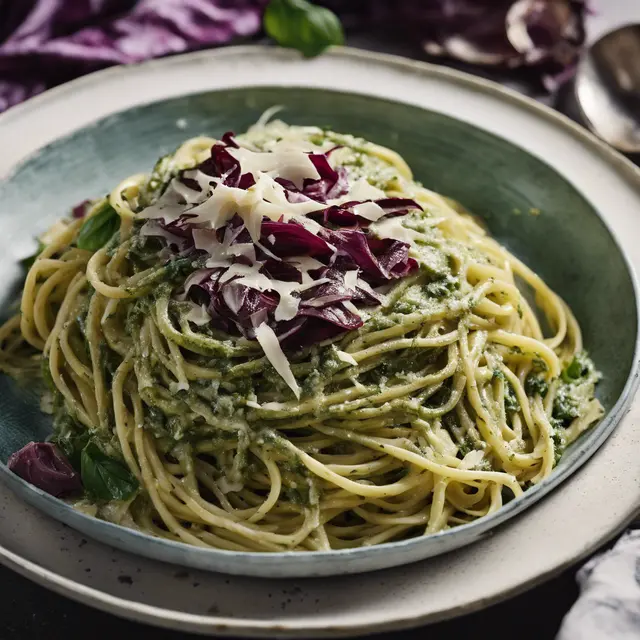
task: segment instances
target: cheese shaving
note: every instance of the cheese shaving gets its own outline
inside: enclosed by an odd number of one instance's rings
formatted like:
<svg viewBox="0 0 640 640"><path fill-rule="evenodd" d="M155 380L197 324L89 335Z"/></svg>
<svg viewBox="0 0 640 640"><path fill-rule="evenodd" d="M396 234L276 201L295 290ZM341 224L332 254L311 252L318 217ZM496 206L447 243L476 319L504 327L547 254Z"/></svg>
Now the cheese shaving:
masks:
<svg viewBox="0 0 640 640"><path fill-rule="evenodd" d="M281 347L275 332L265 323L263 323L255 329L256 338L263 350L266 357L293 392L298 400L300 397L300 389L291 370L290 364Z"/></svg>
<svg viewBox="0 0 640 640"><path fill-rule="evenodd" d="M301 190L305 179L318 180L320 176L309 155L303 151L280 147L268 153L255 152L242 148L228 148L227 151L240 163L243 173L250 173L255 175L259 173L266 173L274 177L279 177L292 182Z"/></svg>
<svg viewBox="0 0 640 640"><path fill-rule="evenodd" d="M187 320L193 323L197 326L203 326L207 324L211 321L211 317L208 312L205 305L199 305L193 304L191 309L186 316Z"/></svg>
<svg viewBox="0 0 640 640"><path fill-rule="evenodd" d="M331 200L328 204L342 204L351 201L359 201L383 199L387 197L385 192L370 184L366 178L360 178L351 184L348 192L344 195L336 199Z"/></svg>
<svg viewBox="0 0 640 640"><path fill-rule="evenodd" d="M484 452L480 450L473 450L466 454L461 462L459 466L460 469L472 469L477 468L481 464L484 459Z"/></svg>
<svg viewBox="0 0 640 640"><path fill-rule="evenodd" d="M351 291L355 291L357 287L359 270L358 269L352 270L344 272L344 286Z"/></svg>
<svg viewBox="0 0 640 640"><path fill-rule="evenodd" d="M350 354L340 350L336 351L336 356L342 361L351 365L356 366L358 364L354 357Z"/></svg>
<svg viewBox="0 0 640 640"><path fill-rule="evenodd" d="M388 218L370 226L370 230L373 234L382 239L392 239L405 242L411 245L415 244L416 240L422 236L419 232L409 229L403 225L400 218Z"/></svg>
<svg viewBox="0 0 640 640"><path fill-rule="evenodd" d="M363 218L374 222L386 215L385 210L377 204L373 202L367 201L352 207L352 211L357 215Z"/></svg>

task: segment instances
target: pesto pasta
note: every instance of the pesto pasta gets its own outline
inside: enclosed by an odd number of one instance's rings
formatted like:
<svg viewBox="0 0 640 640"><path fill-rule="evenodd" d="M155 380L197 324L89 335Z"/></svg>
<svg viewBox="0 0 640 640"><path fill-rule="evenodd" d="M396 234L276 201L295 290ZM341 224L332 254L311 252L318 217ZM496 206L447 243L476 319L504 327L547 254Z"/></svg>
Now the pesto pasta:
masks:
<svg viewBox="0 0 640 640"><path fill-rule="evenodd" d="M161 537L203 547L242 551L306 551L354 548L433 533L483 518L549 475L565 448L603 415L594 392L599 375L585 352L579 326L567 305L530 269L493 239L461 205L420 185L398 153L353 136L262 119L241 137L193 138L157 162L151 173L127 177L108 196L81 204L40 238L41 246L25 277L19 313L0 328L0 369L17 378L35 374L43 379L42 408L54 415L52 443L32 445L13 455L9 466L22 477L90 514Z"/></svg>

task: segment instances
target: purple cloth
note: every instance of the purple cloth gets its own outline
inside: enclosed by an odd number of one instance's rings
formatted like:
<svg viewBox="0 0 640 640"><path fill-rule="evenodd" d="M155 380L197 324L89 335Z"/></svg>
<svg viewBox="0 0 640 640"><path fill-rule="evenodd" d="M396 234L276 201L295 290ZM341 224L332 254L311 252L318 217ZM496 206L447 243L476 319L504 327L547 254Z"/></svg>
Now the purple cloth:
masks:
<svg viewBox="0 0 640 640"><path fill-rule="evenodd" d="M46 89L86 73L115 64L124 64L229 42L237 38L254 35L260 30L262 12L268 0L99 0L0 0L0 112Z"/></svg>
<svg viewBox="0 0 640 640"><path fill-rule="evenodd" d="M0 112L48 88L97 69L222 44L259 33L266 0L0 0ZM584 42L585 0L314 0L337 11L347 28L394 31L399 39L416 43L416 55L420 56L420 42L428 54L480 65L531 69L533 78L554 81L566 78Z"/></svg>
<svg viewBox="0 0 640 640"><path fill-rule="evenodd" d="M550 91L572 76L574 67L585 40L584 20L588 12L588 0L348 0L321 0L323 4L340 13L344 25L347 30L354 25L369 26L387 34L394 33L405 41L419 42L426 53L430 56L447 60L456 60L479 67L518 70L520 80L543 84Z"/></svg>

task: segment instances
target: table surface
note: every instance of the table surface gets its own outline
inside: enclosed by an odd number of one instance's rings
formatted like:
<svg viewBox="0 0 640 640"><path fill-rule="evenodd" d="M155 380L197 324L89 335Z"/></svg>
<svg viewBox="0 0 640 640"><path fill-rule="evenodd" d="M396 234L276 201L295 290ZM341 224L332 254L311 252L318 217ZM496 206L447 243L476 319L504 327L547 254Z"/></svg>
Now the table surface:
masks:
<svg viewBox="0 0 640 640"><path fill-rule="evenodd" d="M183 633L157 629L136 623L121 620L113 616L74 602L36 585L0 566L0 639L5 640L80 640L88 637L92 640L111 640L115 638L134 637L138 640L183 640L202 637ZM573 571L568 571L560 576L517 597L479 612L446 622L438 623L422 629L374 636L372 640L411 640L423 637L426 630L430 640L447 640L477 636L478 629L491 629L492 640L513 640L516 626L518 640L546 640L554 637L566 612L575 600L578 593ZM532 612L543 612L543 615L532 615Z"/></svg>
<svg viewBox="0 0 640 640"><path fill-rule="evenodd" d="M158 629L120 619L57 595L0 566L0 640L83 640L89 635L92 640L112 640L116 637L134 636L139 640L174 640L201 637L188 634ZM430 625L427 632L430 640L473 637L480 629L491 629L492 640L512 640L516 627L518 640L546 640L554 637L565 614L578 596L574 567L550 581L505 602L454 620ZM640 21L640 3L636 0L594 0L595 15L591 18L588 27L591 40L606 31L625 22ZM349 39L350 45L408 55L414 53L391 42L382 42L369 36L356 34ZM410 640L422 636L426 630L422 628L412 631L382 634L374 637L379 639ZM553 105L570 114L574 113L569 87ZM508 78L500 78L511 84Z"/></svg>

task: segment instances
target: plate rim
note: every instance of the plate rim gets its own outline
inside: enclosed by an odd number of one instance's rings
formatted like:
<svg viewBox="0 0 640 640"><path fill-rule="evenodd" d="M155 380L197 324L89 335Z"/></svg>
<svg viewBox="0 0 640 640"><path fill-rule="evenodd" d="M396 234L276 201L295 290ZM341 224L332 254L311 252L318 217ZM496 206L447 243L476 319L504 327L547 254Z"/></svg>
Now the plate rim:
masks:
<svg viewBox="0 0 640 640"><path fill-rule="evenodd" d="M636 190L640 192L640 169L569 118L525 96L491 81L445 67L392 55L347 48L336 48L324 55L343 56L376 62L380 64L414 70L421 74L439 77L464 85L473 87L500 98L505 98L537 116L553 121L562 128L583 141L589 143L590 147L631 184ZM55 100L69 91L73 91L80 85L92 85L108 75L117 75L129 72L128 67L114 67L90 74L50 90L0 115L0 124L4 124L50 100ZM177 63L184 64L202 58L236 56L262 49L265 55L295 57L295 53L267 47L248 45L209 50L162 59L149 61L133 66L146 68ZM594 443L592 453L596 451L618 423L633 398L633 391L638 387L638 350L640 334L636 339L632 371L617 402L609 413L613 425ZM632 279L636 298L636 318L638 310L638 289L634 266L612 230L607 220L599 216L620 250ZM403 625L420 624L425 620L411 618ZM584 551L568 560L567 565L589 551ZM196 616L211 622L216 617ZM403 623L396 620L393 628L398 628ZM17 165L21 165L29 156L20 159ZM512 590L502 596L506 597L516 591ZM428 614L428 620L435 620L432 614ZM24 563L39 566L23 559ZM354 627L348 627L349 632L354 632ZM98 591L107 598L113 597ZM515 589L525 589L526 584ZM483 606L482 598L477 607ZM468 604L464 609L471 610ZM59 576L63 580L70 581Z"/></svg>
<svg viewBox="0 0 640 640"><path fill-rule="evenodd" d="M244 563L247 568L241 571L230 571L242 575L256 575L267 567L278 566L282 561L295 566L295 571L285 570L286 576L302 575L307 566L314 567L324 561L337 564L341 559L364 563L369 557L372 565L390 551L409 551L424 546L429 539L434 547L438 540L460 539L465 535L476 540L527 509L555 489L587 462L613 432L632 401L639 382L640 324L640 289L633 264L608 223L596 209L595 214L607 230L622 257L632 282L635 298L636 336L632 363L629 375L617 401L597 427L597 434L578 441L568 457L568 465L557 467L549 477L530 489L518 500L511 501L493 514L456 528L429 535L367 547L327 551L318 551L311 554L296 554L290 551L268 553L194 548L177 541L158 539L145 533L105 521L99 522L105 538L115 539L118 535L133 544L154 541L148 550L148 557L158 558L163 549L174 558L163 558L164 561L176 561L175 556L187 553L195 559L205 559L229 566L229 560L233 558ZM87 520L95 520L90 516L79 512L12 474L0 460L0 479L39 509L42 504L49 504L51 512L64 513L67 522L73 526L84 523L93 529L95 523L88 524ZM57 138L23 158L13 166L4 180L8 180L35 155L73 133ZM127 67L115 67L92 74L93 78L82 77L69 84L93 83L100 80L107 74L127 73ZM253 53L258 47L250 46L217 50L214 55L218 57L236 52L242 56L244 48ZM441 73L442 68L435 65L429 65L429 70L439 76L448 76L452 70ZM457 71L452 74L456 80L467 83L467 74ZM54 100L66 88L64 84L56 88L48 100ZM164 66L161 59L140 64L147 67ZM202 56L202 51L195 54L186 54L193 60ZM330 572L326 570L321 575L337 575L343 571ZM348 55L353 55L352 50L344 48L337 53L347 51ZM46 92L35 98L45 100ZM388 567L404 564L401 558L396 564ZM29 101L18 107L27 108ZM268 47L264 48L270 51L281 51ZM218 566L211 569L226 571ZM488 84L495 90L494 82ZM206 58L213 54L208 50ZM640 169L637 175L640 182Z"/></svg>
<svg viewBox="0 0 640 640"><path fill-rule="evenodd" d="M552 569L526 581L505 589L495 596L480 597L470 603L460 603L448 609L415 617L392 619L383 623L371 623L304 626L297 626L293 623L273 622L266 620L243 620L239 622L237 618L194 614L147 604L113 595L63 576L17 554L0 545L0 565L12 570L42 587L82 604L132 622L143 623L156 627L215 637L290 638L299 638L302 631L308 638L350 638L388 632L405 631L471 614L514 597L557 576L577 561L589 555L599 547L605 540L598 540L583 549L577 557L567 559ZM633 515L628 515L605 539L609 540L625 529L633 519Z"/></svg>

